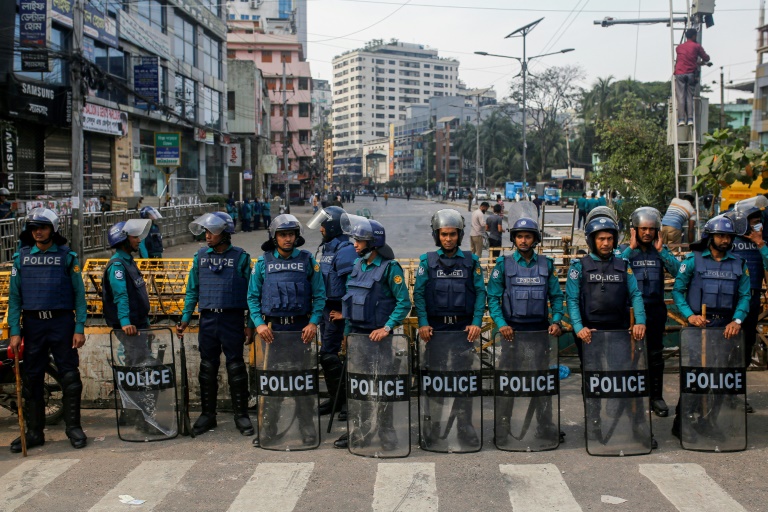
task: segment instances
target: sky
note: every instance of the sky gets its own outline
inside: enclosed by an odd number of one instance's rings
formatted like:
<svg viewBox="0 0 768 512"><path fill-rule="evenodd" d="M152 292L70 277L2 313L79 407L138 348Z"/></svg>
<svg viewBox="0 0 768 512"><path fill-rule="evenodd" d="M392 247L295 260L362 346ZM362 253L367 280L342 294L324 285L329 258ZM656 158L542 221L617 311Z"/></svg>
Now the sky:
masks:
<svg viewBox="0 0 768 512"><path fill-rule="evenodd" d="M308 55L313 77L332 81L332 59L345 51L362 47L368 40L396 38L401 41L422 44L438 50L440 55L460 60L459 77L470 87L494 87L500 100L508 95L510 81L521 70L516 60L473 55L477 51L522 57L522 41L518 38L504 39L510 32L539 18L545 17L527 37L527 56L574 48L572 53L554 55L531 61L529 71L533 74L549 66L578 65L583 69L586 78L579 85L588 89L597 77L632 78L641 81L667 81L672 74L670 31L666 24L644 25L622 25L604 28L592 22L609 16L618 19L659 18L669 16L669 0L308 0ZM756 61L755 50L761 0L717 0L713 27L704 30L702 42L714 65L703 70L702 82L713 88L712 103L719 103L719 67L724 66L725 81L737 83L753 78ZM726 90L726 103L748 95ZM676 10L685 11L685 0L673 0ZM675 31L675 37L679 38L682 31Z"/></svg>

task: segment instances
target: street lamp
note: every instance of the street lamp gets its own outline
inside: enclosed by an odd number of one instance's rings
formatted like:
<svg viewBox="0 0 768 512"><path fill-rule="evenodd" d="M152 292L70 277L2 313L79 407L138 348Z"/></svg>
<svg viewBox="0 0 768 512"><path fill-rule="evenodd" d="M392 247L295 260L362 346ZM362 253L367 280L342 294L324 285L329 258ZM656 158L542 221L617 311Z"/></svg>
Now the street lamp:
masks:
<svg viewBox="0 0 768 512"><path fill-rule="evenodd" d="M425 137L434 133L434 130L430 129L420 133L422 141L422 151L424 155L425 161L425 172L426 190L428 195L430 189L429 188L429 144L427 141L425 149Z"/></svg>
<svg viewBox="0 0 768 512"><path fill-rule="evenodd" d="M528 168L527 161L527 143L526 134L527 130L526 103L526 86L528 70L528 62L537 58L574 51L572 48L563 49L559 51L546 53L533 56L527 58L526 51L526 36L543 18L539 19L514 31L504 38L518 37L522 37L523 41L523 54L522 58L513 56L503 55L479 51L474 51L475 54L483 56L490 56L517 60L521 65L520 75L522 75L523 81L522 129L523 141L523 194L527 196L527 172Z"/></svg>

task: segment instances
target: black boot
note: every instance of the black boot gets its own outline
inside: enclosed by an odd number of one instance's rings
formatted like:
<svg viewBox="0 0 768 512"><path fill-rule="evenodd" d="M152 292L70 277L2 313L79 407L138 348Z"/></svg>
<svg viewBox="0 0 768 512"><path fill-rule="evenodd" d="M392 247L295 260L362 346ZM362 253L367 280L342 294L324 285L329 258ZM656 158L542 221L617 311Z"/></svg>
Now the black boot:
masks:
<svg viewBox="0 0 768 512"><path fill-rule="evenodd" d="M345 384L342 380L343 368L342 362L338 356L333 354L320 353L320 361L329 395L329 399L321 403L319 407L319 414L322 415L330 414L342 411L342 407L346 402ZM335 410L332 409L338 392L338 399Z"/></svg>
<svg viewBox="0 0 768 512"><path fill-rule="evenodd" d="M391 403L380 403L378 406L378 433L381 443L382 449L385 451L392 451L398 448L398 440L397 433L394 427L394 411Z"/></svg>
<svg viewBox="0 0 768 512"><path fill-rule="evenodd" d="M25 436L27 449L45 444L44 430L45 420L45 404L41 401L27 398L28 394L26 388L24 391L25 400L24 405L24 411L26 430ZM21 437L18 437L11 442L9 450L13 453L22 453Z"/></svg>
<svg viewBox="0 0 768 512"><path fill-rule="evenodd" d="M475 428L472 422L472 398L457 398L454 400L459 400L457 415L457 436L459 441L463 446L473 449L479 447L480 441Z"/></svg>
<svg viewBox="0 0 768 512"><path fill-rule="evenodd" d="M65 432L73 448L78 449L84 448L87 443L87 437L83 431L81 425L80 411L82 388L82 382L78 371L73 371L64 375L61 379L63 390L63 401L64 419L66 426Z"/></svg>
<svg viewBox="0 0 768 512"><path fill-rule="evenodd" d="M206 360L201 360L199 374L199 379L201 398L201 407L202 411L200 416L193 425L193 429L196 435L200 435L217 426L216 417L216 404L218 389L218 365Z"/></svg>
<svg viewBox="0 0 768 512"><path fill-rule="evenodd" d="M227 364L227 369L229 385L235 424L242 435L249 436L254 435L254 428L248 414L248 401L249 397L248 388L248 376L244 362L239 361Z"/></svg>
<svg viewBox="0 0 768 512"><path fill-rule="evenodd" d="M662 417L667 417L669 413L669 409L666 403L663 398L660 397L655 399L651 400L651 406L653 411L657 416Z"/></svg>

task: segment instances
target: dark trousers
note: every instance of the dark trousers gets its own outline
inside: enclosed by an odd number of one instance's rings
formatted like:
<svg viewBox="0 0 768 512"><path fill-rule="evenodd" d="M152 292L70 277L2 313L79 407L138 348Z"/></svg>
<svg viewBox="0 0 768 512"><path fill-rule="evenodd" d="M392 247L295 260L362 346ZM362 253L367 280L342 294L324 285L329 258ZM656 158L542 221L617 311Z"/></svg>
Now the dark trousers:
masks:
<svg viewBox="0 0 768 512"><path fill-rule="evenodd" d="M761 289L752 289L750 301L749 312L743 322L742 329L744 334L745 348L745 358L746 366L749 366L752 356L752 352L757 339L756 330L759 316L761 309Z"/></svg>
<svg viewBox="0 0 768 512"><path fill-rule="evenodd" d="M265 229L268 229L271 223L271 215L263 215L264 225Z"/></svg>
<svg viewBox="0 0 768 512"><path fill-rule="evenodd" d="M208 310L201 310L200 317L198 343L201 359L208 361L218 368L220 363L220 356L223 350L227 364L239 362L244 362L243 349L245 339L244 316L244 310L224 310L219 313Z"/></svg>
<svg viewBox="0 0 768 512"><path fill-rule="evenodd" d="M331 321L329 316L331 311L341 311L341 303L334 301L327 301L323 311L323 318L320 325L321 341L321 354L331 354L336 355L340 352L342 341L344 336L345 320Z"/></svg>
<svg viewBox="0 0 768 512"><path fill-rule="evenodd" d="M24 357L23 374L26 386L34 400L43 400L45 372L49 359L49 353L53 355L59 374L64 375L78 370L79 358L77 350L72 348L72 344L75 327L74 312L69 314L45 320L38 318L37 312L24 313L23 318L22 335L24 339Z"/></svg>
<svg viewBox="0 0 768 512"><path fill-rule="evenodd" d="M578 221L577 228L580 229L585 225L587 213L585 210L578 210Z"/></svg>
<svg viewBox="0 0 768 512"><path fill-rule="evenodd" d="M663 374L664 370L663 347L663 336L665 328L667 315L667 309L664 303L644 303L647 321L646 324L646 339L648 358L648 365L650 377L650 396L651 400L659 399L663 398Z"/></svg>

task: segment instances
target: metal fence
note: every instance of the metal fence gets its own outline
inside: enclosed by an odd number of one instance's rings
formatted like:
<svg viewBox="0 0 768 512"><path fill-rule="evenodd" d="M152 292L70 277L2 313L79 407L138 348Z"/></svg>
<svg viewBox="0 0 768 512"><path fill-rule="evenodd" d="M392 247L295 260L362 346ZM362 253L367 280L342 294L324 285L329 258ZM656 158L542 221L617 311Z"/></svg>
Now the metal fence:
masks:
<svg viewBox="0 0 768 512"><path fill-rule="evenodd" d="M140 217L138 210L125 210L100 213L85 213L83 224L83 249L86 254L108 249L107 240L107 232L109 227L115 223ZM173 237L189 233L188 226L193 219L204 213L218 211L220 207L215 202L202 204L174 206L158 208L163 218L156 222L164 237ZM9 219L0 221L0 263L6 263L10 262L17 248L19 236L24 228L25 219L23 217L16 219ZM65 237L71 240L71 217L63 214L60 218L59 232Z"/></svg>

